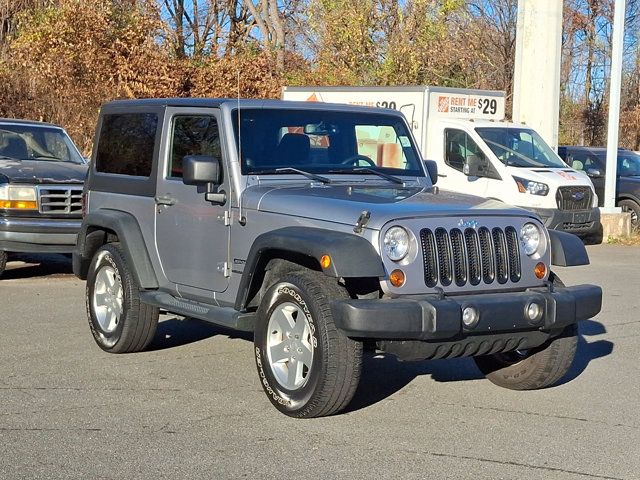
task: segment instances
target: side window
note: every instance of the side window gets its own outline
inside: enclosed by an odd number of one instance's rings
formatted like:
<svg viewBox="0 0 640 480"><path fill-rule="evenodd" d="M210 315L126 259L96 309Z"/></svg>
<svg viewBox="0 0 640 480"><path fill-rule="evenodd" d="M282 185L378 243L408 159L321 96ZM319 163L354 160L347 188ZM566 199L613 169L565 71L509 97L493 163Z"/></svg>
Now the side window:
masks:
<svg viewBox="0 0 640 480"><path fill-rule="evenodd" d="M96 168L98 172L116 174L147 177L151 175L158 122L158 116L153 113L133 113L131 114L112 114L104 116L97 149L96 160Z"/></svg>
<svg viewBox="0 0 640 480"><path fill-rule="evenodd" d="M178 116L174 118L173 125L173 132L171 150L171 160L169 176L175 178L182 178L182 161L185 156L194 155L210 156L221 159L221 152L220 139L216 117L203 115L201 116Z"/></svg>
<svg viewBox="0 0 640 480"><path fill-rule="evenodd" d="M445 129L445 163L453 168L457 170L462 171L467 157L474 155L482 159L486 159L484 154L472 138L464 131L452 129Z"/></svg>

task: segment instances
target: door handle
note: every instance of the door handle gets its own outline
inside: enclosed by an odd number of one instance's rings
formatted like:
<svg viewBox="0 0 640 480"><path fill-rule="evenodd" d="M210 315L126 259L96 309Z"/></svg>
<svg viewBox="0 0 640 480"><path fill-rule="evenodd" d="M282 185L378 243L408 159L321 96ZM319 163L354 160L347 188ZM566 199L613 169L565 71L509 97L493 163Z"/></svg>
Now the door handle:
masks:
<svg viewBox="0 0 640 480"><path fill-rule="evenodd" d="M169 196L158 196L154 198L156 204L159 205L171 206L176 204L177 200Z"/></svg>

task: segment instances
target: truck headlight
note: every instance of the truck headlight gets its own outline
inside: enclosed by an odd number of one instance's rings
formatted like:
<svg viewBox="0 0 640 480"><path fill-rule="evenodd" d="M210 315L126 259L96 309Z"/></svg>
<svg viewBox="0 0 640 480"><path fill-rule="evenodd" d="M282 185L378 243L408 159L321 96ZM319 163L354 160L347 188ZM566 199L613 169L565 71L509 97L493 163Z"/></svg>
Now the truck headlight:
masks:
<svg viewBox="0 0 640 480"><path fill-rule="evenodd" d="M512 176L517 185L519 193L528 193L534 195L545 196L549 193L549 189L548 185L543 183L525 179L520 177Z"/></svg>
<svg viewBox="0 0 640 480"><path fill-rule="evenodd" d="M534 255L539 249L541 247L543 234L538 226L532 223L525 223L521 229L520 234L520 241L526 254L530 256Z"/></svg>
<svg viewBox="0 0 640 480"><path fill-rule="evenodd" d="M383 249L388 258L396 262L405 258L409 252L410 244L410 238L408 232L402 227L398 226L394 226L386 231L383 241Z"/></svg>
<svg viewBox="0 0 640 480"><path fill-rule="evenodd" d="M8 185L0 185L0 209L25 210L37 210L37 196L35 187L31 186L26 186Z"/></svg>

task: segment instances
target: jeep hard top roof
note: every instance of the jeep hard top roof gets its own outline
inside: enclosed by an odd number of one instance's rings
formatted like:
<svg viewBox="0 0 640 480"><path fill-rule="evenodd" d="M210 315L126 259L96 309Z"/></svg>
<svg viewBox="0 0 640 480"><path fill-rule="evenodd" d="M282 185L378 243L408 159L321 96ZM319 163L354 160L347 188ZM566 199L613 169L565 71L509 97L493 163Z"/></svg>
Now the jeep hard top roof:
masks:
<svg viewBox="0 0 640 480"><path fill-rule="evenodd" d="M336 104L320 102L291 101L263 99L201 98L154 98L150 99L116 100L103 104L102 109L103 113L113 110L121 110L127 108L163 108L168 107L219 108L225 104L234 109L238 104L241 108L257 108L304 109L342 111L362 112L391 115L403 117L402 113L396 110L343 104Z"/></svg>

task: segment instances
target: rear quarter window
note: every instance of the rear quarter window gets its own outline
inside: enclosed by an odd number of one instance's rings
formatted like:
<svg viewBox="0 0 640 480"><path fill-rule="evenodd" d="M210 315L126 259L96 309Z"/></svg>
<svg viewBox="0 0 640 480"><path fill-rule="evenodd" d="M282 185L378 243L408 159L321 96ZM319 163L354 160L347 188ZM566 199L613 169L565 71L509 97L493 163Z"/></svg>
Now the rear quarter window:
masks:
<svg viewBox="0 0 640 480"><path fill-rule="evenodd" d="M143 177L150 177L152 170L155 144L158 127L158 115L154 113L125 113L121 114L110 114L104 115L96 154L96 172L114 174Z"/></svg>

